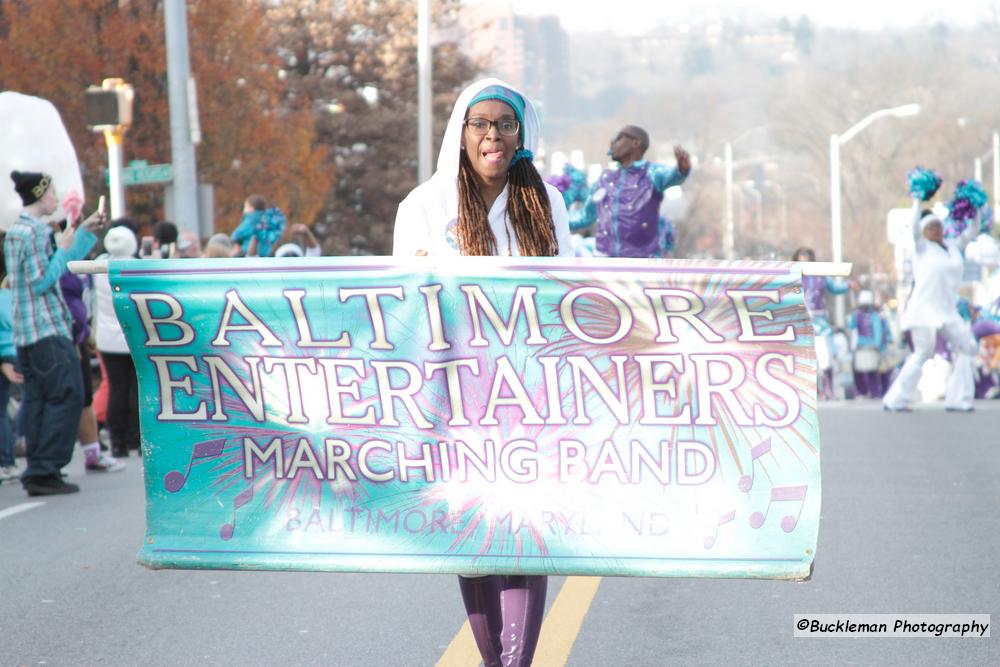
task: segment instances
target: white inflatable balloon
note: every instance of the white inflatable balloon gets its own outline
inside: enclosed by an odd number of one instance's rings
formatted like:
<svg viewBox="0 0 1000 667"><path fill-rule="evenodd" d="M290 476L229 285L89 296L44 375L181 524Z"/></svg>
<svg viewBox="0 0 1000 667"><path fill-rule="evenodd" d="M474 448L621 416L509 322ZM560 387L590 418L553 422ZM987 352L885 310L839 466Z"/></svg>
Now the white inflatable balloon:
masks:
<svg viewBox="0 0 1000 667"><path fill-rule="evenodd" d="M65 217L61 203L68 193L74 192L84 198L82 179L76 152L56 108L47 100L14 92L0 92L0 157L0 229L7 229L17 218L23 207L10 176L12 170L40 172L52 175L61 208L51 217L57 220Z"/></svg>

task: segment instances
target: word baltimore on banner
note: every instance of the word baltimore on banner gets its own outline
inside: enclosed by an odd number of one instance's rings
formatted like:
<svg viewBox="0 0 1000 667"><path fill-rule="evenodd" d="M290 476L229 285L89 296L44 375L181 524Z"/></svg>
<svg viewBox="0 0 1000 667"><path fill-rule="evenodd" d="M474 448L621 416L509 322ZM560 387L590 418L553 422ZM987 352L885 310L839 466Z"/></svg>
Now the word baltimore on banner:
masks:
<svg viewBox="0 0 1000 667"><path fill-rule="evenodd" d="M138 558L150 567L287 569L353 571L701 576L807 577L816 548L820 494L814 339L795 265L770 262L566 261L533 258L395 262L373 258L326 258L311 260L122 261L109 264L116 309L130 345L145 402L141 417L147 497L147 538Z"/></svg>

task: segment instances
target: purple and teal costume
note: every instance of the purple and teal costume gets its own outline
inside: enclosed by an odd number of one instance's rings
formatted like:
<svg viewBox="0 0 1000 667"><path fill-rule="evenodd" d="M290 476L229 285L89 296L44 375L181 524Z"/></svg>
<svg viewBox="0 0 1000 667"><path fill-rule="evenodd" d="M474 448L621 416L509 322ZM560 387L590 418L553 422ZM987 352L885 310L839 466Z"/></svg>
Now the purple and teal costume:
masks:
<svg viewBox="0 0 1000 667"><path fill-rule="evenodd" d="M845 281L822 276L802 276L803 296L806 307L812 321L815 338L825 338L831 352L835 347L832 339L833 329L829 321L825 300L827 291L835 295L847 293L849 286ZM834 399L834 368L823 369L818 379L818 394L821 399Z"/></svg>
<svg viewBox="0 0 1000 667"><path fill-rule="evenodd" d="M836 295L844 294L848 291L849 287L845 281L822 276L814 276L808 275L802 277L802 284L804 292L804 301L811 318L815 319L819 317L827 318L825 298L827 292ZM826 326L830 326L827 320Z"/></svg>
<svg viewBox="0 0 1000 667"><path fill-rule="evenodd" d="M863 307L850 314L848 321L848 329L857 332L855 351L863 349L877 350L880 355L884 354L888 346L892 341L891 331L881 314L873 308ZM860 370L855 365L854 372L854 379L858 394L874 398L882 398L887 388L883 386L882 377L879 368L868 370Z"/></svg>
<svg viewBox="0 0 1000 667"><path fill-rule="evenodd" d="M582 209L570 218L570 229L576 232L597 223L596 246L599 253L607 256L647 258L662 257L667 249L667 225L658 213L665 189L682 184L688 176L677 168L640 160L627 167L605 170L591 189Z"/></svg>

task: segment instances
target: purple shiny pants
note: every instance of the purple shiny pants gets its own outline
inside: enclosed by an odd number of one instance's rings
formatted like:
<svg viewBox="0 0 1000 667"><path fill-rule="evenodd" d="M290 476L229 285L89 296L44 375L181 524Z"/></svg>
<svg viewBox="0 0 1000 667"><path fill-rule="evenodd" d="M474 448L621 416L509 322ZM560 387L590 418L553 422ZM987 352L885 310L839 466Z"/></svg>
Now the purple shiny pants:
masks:
<svg viewBox="0 0 1000 667"><path fill-rule="evenodd" d="M547 576L507 575L490 575L476 578L459 577L460 586L471 629L484 663L485 667L527 667L531 665L540 632L544 612L547 584Z"/></svg>

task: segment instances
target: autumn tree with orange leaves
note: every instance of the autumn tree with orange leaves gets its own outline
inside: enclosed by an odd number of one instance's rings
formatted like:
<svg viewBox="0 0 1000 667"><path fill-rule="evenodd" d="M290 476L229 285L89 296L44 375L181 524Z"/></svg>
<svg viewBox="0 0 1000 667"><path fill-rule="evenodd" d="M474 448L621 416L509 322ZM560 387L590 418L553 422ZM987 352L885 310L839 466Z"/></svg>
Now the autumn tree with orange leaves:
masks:
<svg viewBox="0 0 1000 667"><path fill-rule="evenodd" d="M411 0L287 0L269 5L268 15L277 34L291 92L299 99L310 99L319 139L331 148L331 167L337 172L337 182L329 193L322 228L329 231L323 248L331 254L348 254L352 239L360 236L371 253L390 253L397 205L417 183L417 118L416 3ZM459 91L476 75L478 67L457 46L462 37L458 20L459 0L436 0L432 3L434 155Z"/></svg>
<svg viewBox="0 0 1000 667"><path fill-rule="evenodd" d="M191 71L197 82L199 111L203 140L197 150L198 181L215 186L216 230L230 231L239 221L243 200L251 193L260 193L283 209L291 222L313 223L319 217L335 180L326 145L317 142L314 118L306 99L289 94L274 32L261 4L248 0L188 0L188 13ZM84 122L84 90L108 77L121 77L134 87L136 95L133 124L126 134L125 159L162 163L171 161L163 9L163 0L0 0L0 88L46 98L59 109L79 156L90 201L107 188L103 180L107 154L102 136L89 131ZM153 222L161 216L162 187L128 187L126 197L129 214L142 222Z"/></svg>

